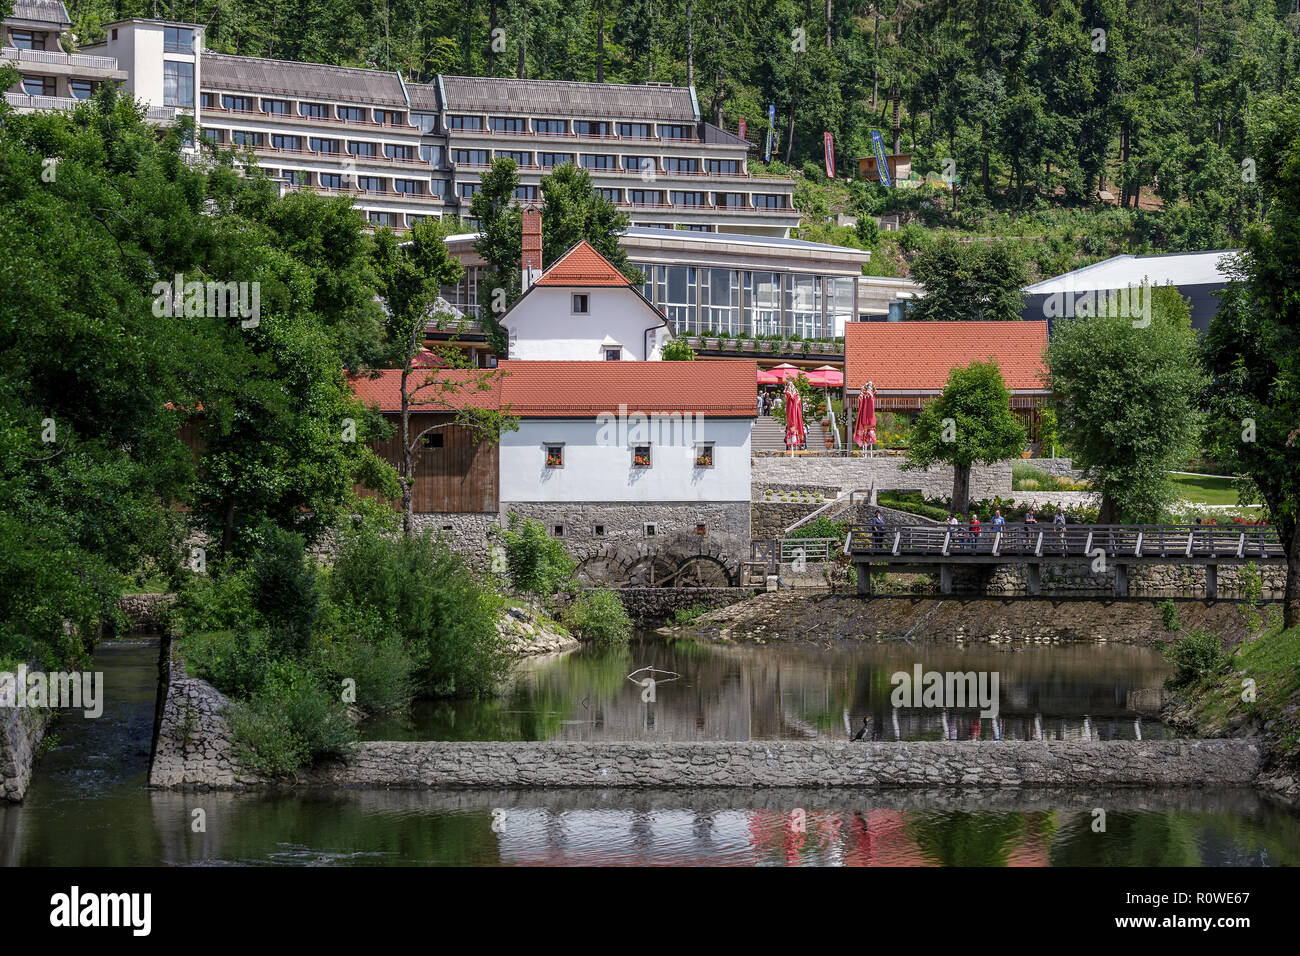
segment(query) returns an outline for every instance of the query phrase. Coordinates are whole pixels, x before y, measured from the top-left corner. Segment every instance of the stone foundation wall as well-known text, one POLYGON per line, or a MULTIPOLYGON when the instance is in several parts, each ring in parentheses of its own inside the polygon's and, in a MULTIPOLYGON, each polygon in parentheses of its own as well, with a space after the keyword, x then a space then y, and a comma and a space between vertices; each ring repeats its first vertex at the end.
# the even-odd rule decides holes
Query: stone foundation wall
POLYGON ((492 558, 491 545, 500 525, 498 515, 494 513, 433 513, 414 513, 413 522, 418 533, 430 531, 448 538, 453 548, 465 557, 469 565, 477 572, 484 573, 491 569, 492 558))
MULTIPOLYGON (((1134 594, 1179 591, 1203 592, 1206 584, 1205 567, 1198 565, 1134 565, 1129 565, 1129 593, 1134 594)), ((1041 591, 1046 592, 1113 590, 1115 575, 1113 566, 1105 571, 1093 572, 1090 561, 1078 564, 1043 564, 1041 576, 1041 591)), ((978 590, 982 582, 989 594, 1022 594, 1026 592, 1026 571, 1021 565, 1000 565, 996 566, 954 568, 954 588, 963 591, 978 590)), ((1220 565, 1218 585, 1220 595, 1241 593, 1241 567, 1233 565, 1220 565)), ((1285 566, 1259 566, 1264 593, 1282 593, 1285 587, 1285 566)))
POLYGON ((502 503, 502 522, 507 521, 509 512, 540 520, 550 532, 556 524, 563 525, 563 543, 580 559, 596 552, 615 553, 631 559, 648 554, 684 556, 705 553, 719 558, 731 568, 750 555, 750 502, 697 503, 502 503), (655 524, 655 535, 646 535, 645 524, 655 524), (705 535, 696 534, 696 525, 705 525, 705 535), (599 524, 602 534, 595 533, 599 524))
MULTIPOLYGON (((906 459, 899 457, 860 458, 771 456, 753 458, 752 481, 755 485, 781 484, 811 487, 831 487, 844 490, 867 489, 874 484, 877 490, 919 490, 927 497, 949 497, 952 491, 953 471, 950 466, 936 466, 926 471, 902 471, 901 466, 906 459)), ((1011 461, 1004 461, 988 466, 972 467, 969 497, 974 500, 997 497, 1009 497, 1011 493, 1011 461)))
POLYGON ((0 800, 19 802, 23 800, 31 780, 38 749, 53 718, 53 711, 47 708, 14 707, 0 709, 0 800))
POLYGON ((171 606, 176 601, 176 595, 168 593, 123 594, 119 601, 119 608, 126 617, 132 630, 137 630, 154 632, 163 630, 167 624, 171 606))
POLYGON ((704 606, 710 608, 727 606, 753 597, 756 592, 754 588, 740 587, 719 587, 715 588, 628 588, 615 590, 633 622, 642 627, 661 624, 670 619, 676 610, 704 606))
POLYGON ((304 782, 344 787, 465 788, 595 787, 602 788, 815 787, 947 787, 1002 788, 1053 786, 1082 787, 1226 787, 1250 785, 1261 764, 1261 748, 1250 739, 1127 742, 1112 741, 896 742, 869 743, 782 741, 674 743, 620 743, 370 742, 362 744, 354 762, 314 768, 304 782))

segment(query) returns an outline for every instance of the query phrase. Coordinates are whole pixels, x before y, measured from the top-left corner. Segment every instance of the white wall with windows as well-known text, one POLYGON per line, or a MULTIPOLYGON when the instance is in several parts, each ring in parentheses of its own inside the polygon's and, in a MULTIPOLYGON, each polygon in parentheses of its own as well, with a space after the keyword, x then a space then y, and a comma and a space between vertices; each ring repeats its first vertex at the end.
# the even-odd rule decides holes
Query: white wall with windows
POLYGON ((535 286, 501 319, 509 335, 509 358, 514 359, 539 360, 608 360, 610 351, 617 350, 619 361, 659 360, 668 337, 665 327, 656 324, 655 312, 629 287, 598 287, 588 288, 535 286))
MULTIPOLYGON (((521 419, 518 431, 503 433, 500 444, 500 498, 503 508, 513 502, 733 502, 750 500, 750 435, 752 419, 703 418, 649 419, 641 429, 630 415, 624 428, 594 419, 521 419), (637 447, 649 448, 650 465, 644 468, 633 463, 637 447), (712 466, 698 467, 695 461, 712 457, 712 466), (548 465, 559 449, 559 466, 548 465)), ((611 396, 611 415, 618 413, 616 396, 611 396)))

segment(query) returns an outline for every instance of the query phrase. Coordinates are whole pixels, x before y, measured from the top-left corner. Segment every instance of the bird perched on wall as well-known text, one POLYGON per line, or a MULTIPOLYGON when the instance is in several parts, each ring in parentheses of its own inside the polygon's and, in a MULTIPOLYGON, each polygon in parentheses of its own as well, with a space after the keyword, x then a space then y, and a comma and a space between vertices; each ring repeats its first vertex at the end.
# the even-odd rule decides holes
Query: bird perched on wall
POLYGON ((868 728, 868 718, 863 716, 862 725, 852 738, 852 741, 857 741, 863 739, 868 728))

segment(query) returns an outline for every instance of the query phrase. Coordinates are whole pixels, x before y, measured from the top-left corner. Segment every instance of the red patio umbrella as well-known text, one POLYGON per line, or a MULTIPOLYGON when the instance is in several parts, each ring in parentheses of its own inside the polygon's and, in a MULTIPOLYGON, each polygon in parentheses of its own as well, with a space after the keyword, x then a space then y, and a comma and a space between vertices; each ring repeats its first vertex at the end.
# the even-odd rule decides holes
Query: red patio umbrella
POLYGON ((853 441, 861 447, 867 447, 876 443, 876 419, 874 389, 873 383, 869 382, 860 391, 857 409, 855 417, 853 441))
POLYGON ((759 369, 757 373, 757 384, 762 385, 771 385, 780 384, 783 380, 781 376, 768 370, 759 369))
POLYGON ((824 366, 807 373, 806 377, 811 384, 821 387, 838 387, 844 385, 844 376, 841 371, 829 366, 824 366))
POLYGON ((792 383, 787 383, 785 390, 786 432, 785 440, 788 448, 792 449, 802 446, 806 439, 806 430, 803 422, 800 395, 792 383))
POLYGON ((796 378, 801 371, 800 369, 788 363, 783 363, 767 371, 767 373, 776 376, 778 381, 787 381, 791 379, 796 378))

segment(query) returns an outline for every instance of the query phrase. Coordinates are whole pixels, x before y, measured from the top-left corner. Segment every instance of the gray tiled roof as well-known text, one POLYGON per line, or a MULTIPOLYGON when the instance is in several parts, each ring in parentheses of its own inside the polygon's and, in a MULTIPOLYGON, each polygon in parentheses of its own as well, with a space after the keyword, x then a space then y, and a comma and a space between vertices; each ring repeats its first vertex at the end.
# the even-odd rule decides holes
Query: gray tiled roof
POLYGON ((204 52, 202 58, 201 85, 207 89, 275 95, 302 96, 351 103, 364 103, 404 108, 406 101, 398 75, 393 72, 341 67, 204 52))
POLYGON ((592 119, 621 118, 693 123, 697 118, 690 88, 642 85, 627 85, 543 80, 449 76, 441 76, 440 80, 446 97, 446 109, 453 111, 526 113, 532 115, 573 116, 592 119))
POLYGON ((10 18, 16 20, 28 20, 57 23, 65 27, 71 26, 70 19, 64 4, 58 0, 15 0, 10 18))

